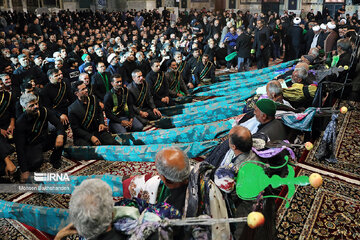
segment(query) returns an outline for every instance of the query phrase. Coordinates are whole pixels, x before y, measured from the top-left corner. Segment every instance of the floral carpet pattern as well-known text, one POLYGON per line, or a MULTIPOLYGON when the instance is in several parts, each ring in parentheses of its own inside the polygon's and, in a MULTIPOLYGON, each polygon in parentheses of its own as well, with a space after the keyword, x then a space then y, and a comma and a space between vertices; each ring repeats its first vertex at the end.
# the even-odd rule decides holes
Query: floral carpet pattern
MULTIPOLYGON (((338 122, 338 129, 336 154, 335 154, 338 161, 337 163, 333 164, 326 163, 315 158, 316 151, 319 146, 321 138, 314 143, 314 148, 308 155, 305 161, 306 164, 324 169, 328 171, 340 174, 354 178, 360 180, 360 115, 360 111, 349 111, 344 118, 342 114, 340 114, 338 122)), ((358 107, 360 106, 359 102, 354 106, 358 107)))
MULTIPOLYGON (((278 211, 277 228, 278 232, 277 239, 356 239, 360 239, 360 186, 328 177, 323 176, 324 182, 322 186, 318 189, 309 186, 297 188, 295 194, 290 201, 290 206, 287 210, 284 201, 278 211)), ((298 175, 309 175, 313 172, 301 169, 298 175)))

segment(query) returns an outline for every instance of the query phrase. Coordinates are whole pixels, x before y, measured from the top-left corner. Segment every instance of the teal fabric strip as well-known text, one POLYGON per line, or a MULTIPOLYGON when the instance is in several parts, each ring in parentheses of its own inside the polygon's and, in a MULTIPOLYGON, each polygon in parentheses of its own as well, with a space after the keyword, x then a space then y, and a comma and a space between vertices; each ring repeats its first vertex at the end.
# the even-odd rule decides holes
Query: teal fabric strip
POLYGON ((28 225, 52 235, 56 235, 58 231, 68 225, 70 221, 69 216, 69 210, 67 209, 51 208, 47 207, 37 206, 22 204, 0 200, 0 218, 4 218, 13 219, 28 225))
POLYGON ((55 194, 71 194, 75 188, 77 186, 81 184, 84 180, 89 179, 93 179, 95 178, 103 180, 105 182, 111 187, 113 194, 114 197, 122 197, 123 195, 122 178, 121 176, 111 175, 92 175, 88 176, 69 176, 70 180, 71 181, 45 181, 40 184, 40 190, 39 192, 48 193, 49 193, 49 190, 44 189, 45 187, 50 185, 55 186, 53 185, 60 186, 69 186, 69 188, 58 188, 54 190, 51 190, 50 193, 55 194))
POLYGON ((234 121, 233 119, 226 121, 214 122, 205 124, 171 129, 165 129, 143 132, 126 133, 122 134, 116 135, 115 139, 123 145, 144 145, 155 144, 178 143, 183 143, 201 141, 205 141, 223 137, 226 135, 231 128, 234 121))
POLYGON ((212 141, 200 142, 185 143, 173 144, 159 144, 139 146, 77 146, 65 148, 64 151, 68 158, 79 160, 96 160, 119 161, 125 161, 138 162, 154 162, 156 154, 161 150, 167 147, 177 147, 184 151, 190 159, 191 158, 197 157, 207 153, 214 147, 219 143, 216 139, 212 141))
POLYGON ((229 106, 220 106, 214 109, 213 108, 207 109, 210 111, 205 111, 200 114, 198 113, 177 115, 172 117, 165 117, 158 120, 154 122, 155 126, 161 128, 167 129, 168 128, 180 127, 192 125, 197 124, 202 124, 211 122, 225 119, 242 114, 243 108, 245 105, 244 101, 239 103, 233 104, 229 106))

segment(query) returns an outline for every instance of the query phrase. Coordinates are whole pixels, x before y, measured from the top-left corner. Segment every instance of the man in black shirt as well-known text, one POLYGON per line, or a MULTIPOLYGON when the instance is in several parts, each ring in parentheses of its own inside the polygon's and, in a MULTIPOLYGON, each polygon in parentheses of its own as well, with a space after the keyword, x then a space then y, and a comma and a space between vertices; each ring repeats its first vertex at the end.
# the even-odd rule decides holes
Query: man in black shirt
POLYGON ((162 116, 160 111, 155 106, 153 98, 151 94, 149 85, 144 79, 141 71, 136 69, 132 74, 133 79, 132 83, 128 85, 129 94, 130 93, 134 100, 133 108, 135 113, 139 115, 139 119, 142 123, 147 124, 148 120, 157 120, 162 116))
POLYGON ((36 96, 32 94, 23 94, 20 99, 20 104, 25 110, 16 121, 16 126, 14 135, 19 165, 22 172, 20 181, 25 182, 29 176, 30 173, 39 169, 43 162, 43 152, 53 149, 52 153, 50 157, 50 162, 54 168, 60 168, 61 164, 61 157, 64 146, 66 142, 66 134, 63 126, 58 118, 53 111, 44 107, 39 107, 38 100, 36 96), (56 131, 50 132, 48 130, 48 121, 55 127, 56 131))
POLYGON ((119 143, 107 132, 107 128, 104 123, 104 117, 98 101, 94 95, 89 96, 87 87, 83 82, 79 81, 72 84, 72 89, 77 98, 77 100, 69 106, 68 111, 69 119, 74 138, 74 145, 84 146, 99 145, 119 145, 119 143))
POLYGON ((91 78, 91 84, 93 87, 94 94, 98 99, 101 103, 102 101, 103 103, 105 94, 110 91, 111 87, 110 80, 110 73, 106 72, 106 67, 104 63, 103 62, 99 62, 97 65, 97 73, 94 74, 91 78))
POLYGON ((42 102, 45 107, 52 109, 63 125, 67 127, 64 128, 67 129, 69 122, 67 114, 67 107, 71 104, 73 100, 73 96, 71 92, 71 87, 68 81, 62 79, 62 74, 60 70, 56 69, 52 69, 48 71, 48 77, 50 82, 43 88, 41 92, 42 102))
POLYGON ((152 61, 151 66, 151 70, 146 77, 146 82, 147 82, 156 107, 164 107, 174 105, 173 101, 170 99, 169 94, 169 89, 168 82, 165 78, 165 74, 160 69, 160 60, 156 59, 152 61))
POLYGON ((111 91, 106 94, 104 98, 105 112, 107 117, 110 121, 109 124, 110 132, 115 133, 124 133, 128 131, 141 131, 144 127, 142 123, 134 116, 133 104, 133 100, 129 93, 127 88, 123 86, 122 78, 120 74, 116 74, 111 77, 111 83, 112 87, 111 91))

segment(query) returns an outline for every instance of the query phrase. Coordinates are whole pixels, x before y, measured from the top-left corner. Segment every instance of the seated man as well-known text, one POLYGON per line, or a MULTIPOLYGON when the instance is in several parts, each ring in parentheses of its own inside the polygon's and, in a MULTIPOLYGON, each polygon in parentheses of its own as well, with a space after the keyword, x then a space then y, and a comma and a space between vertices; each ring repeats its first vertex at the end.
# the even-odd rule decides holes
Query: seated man
POLYGON ((283 94, 285 99, 289 101, 294 107, 302 106, 313 99, 315 95, 317 88, 318 87, 314 84, 309 85, 305 82, 308 76, 308 71, 304 68, 300 67, 295 69, 292 75, 292 83, 291 87, 283 89, 283 94))
POLYGON ((102 101, 103 103, 105 94, 110 91, 111 87, 110 80, 110 73, 106 72, 106 67, 104 63, 102 62, 98 62, 97 67, 97 71, 91 78, 91 86, 92 84, 94 94, 101 103, 102 101))
MULTIPOLYGON (((210 178, 212 172, 214 168, 206 162, 202 162, 196 165, 190 173, 190 163, 188 158, 184 152, 177 148, 171 147, 162 150, 157 153, 155 163, 159 175, 151 178, 147 175, 131 177, 123 182, 124 198, 130 198, 135 197, 142 198, 152 204, 159 202, 165 202, 171 205, 182 213, 183 217, 194 217, 202 215, 208 215, 214 218, 228 218, 224 199, 220 191, 210 178), (205 187, 201 191, 200 182, 204 180, 205 187), (210 198, 208 196, 215 196, 210 198)), ((174 232, 174 239, 190 239, 191 235, 196 233, 200 236, 207 237, 206 239, 230 239, 230 229, 228 224, 217 224, 212 227, 205 230, 193 225, 190 229, 174 232), (211 229, 211 233, 206 230, 211 229)))
POLYGON ((146 82, 147 82, 156 107, 165 107, 174 105, 174 104, 173 100, 169 97, 169 84, 166 78, 165 79, 165 74, 160 69, 160 61, 156 59, 151 62, 151 71, 147 74, 146 78, 146 82))
POLYGON ((177 64, 175 60, 170 60, 170 65, 168 70, 165 74, 165 78, 168 80, 169 84, 169 93, 170 97, 174 98, 181 97, 189 95, 189 93, 186 85, 183 79, 181 72, 179 72, 177 64))
POLYGON ((148 120, 156 120, 161 118, 161 113, 156 107, 148 85, 144 80, 141 70, 135 69, 132 74, 133 81, 128 85, 128 89, 130 94, 134 101, 133 109, 136 114, 140 117, 139 119, 143 124, 147 124, 148 120))
MULTIPOLYGON (((252 131, 255 133, 263 133, 272 141, 278 140, 282 140, 286 139, 287 135, 286 128, 280 120, 275 119, 276 107, 275 103, 271 100, 267 99, 261 99, 256 102, 255 110, 254 111, 255 119, 251 118, 245 123, 252 121, 257 122, 255 127, 256 131, 252 131)), ((218 145, 208 156, 205 160, 206 161, 217 167, 221 165, 226 165, 234 154, 230 151, 229 143, 230 139, 229 141, 225 141, 218 145), (224 162, 224 164, 220 163, 224 162)), ((244 134, 249 130, 245 131, 239 131, 239 134, 244 134)), ((241 123, 241 125, 245 126, 250 124, 245 124, 241 123)), ((243 138, 247 136, 243 135, 243 138)))
POLYGON ((111 84, 113 88, 106 94, 104 98, 105 112, 107 117, 110 121, 109 124, 110 132, 118 134, 120 133, 124 133, 128 131, 141 131, 144 127, 142 123, 134 116, 134 112, 132 99, 129 95, 128 90, 123 84, 121 75, 117 74, 113 74, 111 78, 111 84))
POLYGON ((71 88, 69 82, 62 79, 62 75, 61 70, 55 69, 50 69, 47 74, 50 82, 42 89, 41 94, 42 102, 44 106, 48 108, 53 110, 56 115, 60 120, 64 126, 68 127, 69 122, 67 114, 67 107, 71 104, 73 100, 73 96, 71 92, 71 88))
POLYGON ((114 201, 112 195, 112 191, 109 185, 100 179, 90 179, 84 181, 77 187, 76 187, 71 196, 69 206, 69 214, 71 223, 67 226, 59 231, 55 238, 57 240, 65 239, 68 235, 78 234, 86 239, 125 239, 125 237, 115 230, 112 225, 113 217, 114 201))
POLYGON ((53 111, 49 110, 44 107, 39 107, 38 100, 36 96, 32 94, 23 94, 20 99, 20 103, 24 110, 23 114, 16 120, 15 135, 15 143, 19 165, 22 172, 21 177, 21 181, 25 182, 31 172, 38 170, 43 162, 43 152, 53 149, 52 153, 50 157, 50 162, 54 168, 60 168, 61 164, 61 156, 66 140, 66 134, 63 126, 53 111), (55 126, 56 131, 50 132, 48 130, 48 122, 55 126))
POLYGON ((207 85, 215 82, 215 68, 213 63, 209 60, 209 56, 206 54, 205 53, 202 57, 202 61, 199 63, 194 72, 195 81, 194 79, 193 84, 195 86, 207 85))
POLYGON ((104 123, 104 119, 103 112, 100 107, 98 101, 94 95, 89 96, 87 87, 82 81, 78 81, 73 83, 72 89, 77 98, 75 102, 69 106, 68 113, 71 128, 73 132, 74 140, 74 145, 84 146, 99 145, 119 145, 119 143, 107 132, 107 128, 104 123))
POLYGON ((5 142, 2 141, 4 140, 0 138, 0 177, 3 176, 10 176, 16 171, 16 167, 9 157, 9 155, 15 151, 13 147, 5 142))
POLYGON ((346 66, 350 66, 351 62, 350 63, 351 55, 351 50, 352 52, 350 40, 346 39, 339 39, 337 42, 337 51, 339 58, 339 59, 336 64, 337 67, 343 66, 342 67, 346 66))
POLYGON ((260 123, 257 132, 265 134, 271 140, 269 141, 282 140, 286 139, 287 135, 286 129, 282 122, 279 120, 275 119, 276 110, 276 106, 275 102, 269 99, 262 99, 258 101, 257 102, 254 111, 256 118, 260 123))

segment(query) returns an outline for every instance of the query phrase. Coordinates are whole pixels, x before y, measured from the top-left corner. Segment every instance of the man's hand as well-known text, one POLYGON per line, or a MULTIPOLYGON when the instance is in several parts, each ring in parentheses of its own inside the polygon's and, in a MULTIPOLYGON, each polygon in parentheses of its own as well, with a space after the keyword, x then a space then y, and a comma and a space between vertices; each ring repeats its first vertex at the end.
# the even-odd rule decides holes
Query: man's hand
POLYGON ((104 124, 100 124, 99 127, 99 132, 106 131, 107 129, 107 128, 104 124))
POLYGON ((164 97, 160 100, 163 102, 167 104, 169 104, 169 97, 164 97))
POLYGON ((187 86, 191 89, 195 88, 193 87, 195 86, 191 83, 187 83, 189 84, 187 86))
POLYGON ((147 118, 149 114, 146 112, 140 111, 139 113, 142 118, 147 118))
POLYGON ((8 134, 6 130, 2 129, 0 129, 1 133, 1 135, 2 135, 6 138, 8 134))
POLYGON ((180 93, 177 93, 177 97, 182 97, 185 96, 180 93))
POLYGON ((99 102, 99 105, 103 111, 104 108, 104 104, 101 102, 99 102))
POLYGON ((71 223, 64 228, 59 231, 55 237, 54 240, 60 240, 66 237, 71 235, 78 234, 76 229, 73 224, 74 223, 71 223))
POLYGON ((121 124, 122 126, 126 128, 129 128, 131 123, 129 122, 131 121, 123 120, 122 119, 121 124))
POLYGON ((7 134, 10 135, 8 134, 13 135, 13 132, 15 128, 15 125, 14 124, 10 124, 7 130, 7 134))
POLYGON ((69 121, 67 115, 63 114, 60 116, 60 120, 63 125, 65 125, 69 124, 69 121))
POLYGON ((59 148, 63 146, 64 142, 64 137, 63 135, 59 135, 56 137, 55 148, 59 148))
POLYGON ((21 173, 21 176, 20 181, 23 183, 25 183, 28 178, 29 178, 30 174, 30 172, 28 171, 21 173))
POLYGON ((97 146, 101 145, 101 143, 99 139, 97 137, 93 136, 91 138, 91 143, 92 141, 93 145, 97 146))
POLYGON ((7 157, 5 159, 6 168, 5 166, 5 172, 7 176, 9 176, 13 174, 16 170, 16 166, 14 164, 10 159, 11 158, 7 157))
POLYGON ((264 48, 264 46, 262 45, 260 45, 260 49, 263 50, 264 48))
POLYGON ((160 111, 156 108, 154 108, 153 111, 154 114, 161 117, 162 115, 160 111))

